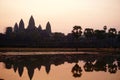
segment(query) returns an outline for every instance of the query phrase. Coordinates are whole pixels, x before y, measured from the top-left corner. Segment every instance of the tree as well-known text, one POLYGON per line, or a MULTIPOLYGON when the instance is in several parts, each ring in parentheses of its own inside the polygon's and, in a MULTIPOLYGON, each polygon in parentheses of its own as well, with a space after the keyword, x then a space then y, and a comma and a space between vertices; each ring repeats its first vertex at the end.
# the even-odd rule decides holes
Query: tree
POLYGON ((103 39, 107 36, 106 35, 104 30, 95 30, 94 33, 96 38, 99 39, 103 39))
POLYGON ((106 33, 107 27, 108 26, 104 26, 103 28, 106 33))
POLYGON ((117 33, 116 29, 114 28, 110 28, 108 32, 108 36, 111 38, 115 38, 117 33))
POLYGON ((72 32, 72 33, 75 39, 76 38, 77 39, 81 36, 82 32, 81 30, 82 30, 81 26, 74 26, 72 32))
POLYGON ((84 34, 86 38, 92 38, 94 34, 94 30, 91 28, 87 28, 84 30, 84 34))
POLYGON ((108 31, 108 36, 110 43, 111 47, 116 47, 116 40, 117 32, 115 28, 110 28, 108 31))
POLYGON ((74 77, 81 77, 82 73, 82 70, 80 66, 76 63, 75 66, 74 65, 71 71, 72 72, 74 77))
POLYGON ((64 33, 60 33, 57 32, 53 33, 54 42, 55 41, 64 41, 65 36, 64 33))
MULTIPOLYGON (((81 29, 82 30, 81 26, 74 26, 72 32, 73 36, 77 41, 79 37, 80 37, 82 33, 81 29)), ((78 51, 78 42, 76 41, 77 42, 76 47, 76 51, 78 51)))

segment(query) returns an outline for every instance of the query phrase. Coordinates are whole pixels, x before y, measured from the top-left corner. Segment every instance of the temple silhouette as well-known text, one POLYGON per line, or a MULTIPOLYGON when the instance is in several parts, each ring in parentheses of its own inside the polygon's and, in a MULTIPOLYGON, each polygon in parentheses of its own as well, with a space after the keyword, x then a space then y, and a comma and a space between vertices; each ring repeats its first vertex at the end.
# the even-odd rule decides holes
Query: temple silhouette
POLYGON ((35 25, 35 22, 33 16, 31 16, 27 27, 25 30, 25 28, 23 19, 20 20, 19 25, 16 23, 15 22, 14 28, 10 27, 7 27, 6 29, 6 33, 5 31, 6 35, 8 35, 13 33, 21 35, 24 34, 28 34, 37 33, 38 32, 42 34, 43 33, 49 34, 50 36, 51 32, 51 26, 49 22, 46 24, 46 29, 44 30, 43 31, 40 24, 37 28, 35 25))
POLYGON ((116 48, 120 48, 120 31, 118 31, 114 28, 111 28, 107 30, 107 26, 104 26, 102 30, 95 30, 91 28, 85 28, 84 32, 83 30, 82 32, 82 27, 80 26, 75 25, 71 31, 66 36, 64 33, 60 32, 52 32, 51 25, 49 21, 47 22, 45 30, 44 28, 43 30, 40 24, 37 28, 35 25, 35 21, 33 17, 32 15, 29 20, 28 26, 25 28, 24 22, 22 18, 19 23, 15 23, 14 27, 7 27, 5 33, 0 33, 0 47, 37 47, 58 48, 56 47, 62 48, 60 47, 67 48, 76 48, 74 47, 83 48, 116 48))

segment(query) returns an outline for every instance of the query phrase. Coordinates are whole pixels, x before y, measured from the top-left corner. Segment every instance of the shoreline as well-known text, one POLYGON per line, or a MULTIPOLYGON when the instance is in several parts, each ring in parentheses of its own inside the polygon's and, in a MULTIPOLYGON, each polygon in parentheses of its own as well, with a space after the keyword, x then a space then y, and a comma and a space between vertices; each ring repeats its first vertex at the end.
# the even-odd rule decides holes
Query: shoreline
POLYGON ((0 52, 115 52, 120 52, 120 48, 115 48, 117 49, 113 48, 78 48, 78 50, 76 51, 76 48, 0 48, 0 52))

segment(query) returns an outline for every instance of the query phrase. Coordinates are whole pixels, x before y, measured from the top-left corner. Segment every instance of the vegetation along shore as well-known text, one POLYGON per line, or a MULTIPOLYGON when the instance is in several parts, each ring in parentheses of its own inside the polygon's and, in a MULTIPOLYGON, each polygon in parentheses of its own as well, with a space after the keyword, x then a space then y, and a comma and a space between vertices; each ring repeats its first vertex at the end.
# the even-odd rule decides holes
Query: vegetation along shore
MULTIPOLYGON (((40 24, 37 28, 35 25, 35 21, 33 17, 34 16, 31 16, 27 27, 25 28, 24 22, 23 19, 20 20, 19 25, 16 23, 15 23, 14 27, 7 27, 5 33, 0 33, 0 47, 25 47, 30 48, 28 47, 32 47, 34 48, 30 50, 32 51, 35 48, 42 48, 42 49, 38 49, 36 50, 41 51, 45 50, 46 51, 50 48, 54 48, 49 50, 48 51, 53 50, 54 51, 64 50, 64 49, 59 49, 60 48, 65 48, 65 50, 71 51, 72 49, 74 52, 74 48, 83 48, 81 49, 87 48, 86 51, 89 48, 93 49, 100 48, 120 48, 120 31, 118 31, 113 27, 108 28, 107 26, 103 26, 103 29, 96 29, 96 30, 92 28, 88 27, 87 27, 83 30, 81 26, 77 25, 73 26, 73 28, 66 36, 64 33, 60 32, 52 32, 51 25, 49 21, 48 22, 46 25, 46 29, 42 29, 41 25, 40 24), (47 48, 47 49, 43 49, 45 48, 47 48), (71 49, 66 49, 69 48, 71 49)), ((11 50, 18 50, 16 51, 20 50, 16 48, 15 48, 11 50)), ((20 51, 24 51, 25 50, 21 48, 20 51)), ((5 49, 9 51, 12 49, 7 48, 9 49, 5 49)), ((97 49, 98 51, 100 50, 98 49, 97 49)), ((5 48, 1 48, 3 49, 5 48)), ((29 49, 28 51, 30 51, 29 49)))

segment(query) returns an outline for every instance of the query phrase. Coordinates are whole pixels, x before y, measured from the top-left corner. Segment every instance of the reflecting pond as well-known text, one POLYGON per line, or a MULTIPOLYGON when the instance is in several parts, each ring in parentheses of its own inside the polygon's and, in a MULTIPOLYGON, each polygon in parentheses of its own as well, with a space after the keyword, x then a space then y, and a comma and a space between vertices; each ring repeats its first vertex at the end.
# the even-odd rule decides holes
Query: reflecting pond
MULTIPOLYGON (((55 52, 56 53, 52 54, 48 52, 47 54, 41 53, 40 54, 38 53, 35 55, 23 55, 23 52, 22 55, 13 55, 8 53, 10 55, 6 55, 7 53, 5 55, 0 55, 0 80, 38 80, 42 79, 43 80, 97 80, 120 80, 120 54, 110 54, 96 53, 92 54, 88 52, 88 53, 83 54, 79 53, 71 52, 63 54, 55 52)), ((13 54, 15 54, 14 52, 13 54)))

